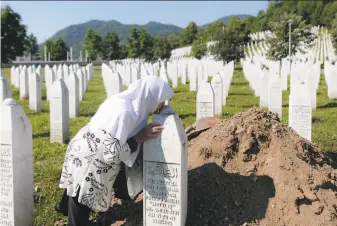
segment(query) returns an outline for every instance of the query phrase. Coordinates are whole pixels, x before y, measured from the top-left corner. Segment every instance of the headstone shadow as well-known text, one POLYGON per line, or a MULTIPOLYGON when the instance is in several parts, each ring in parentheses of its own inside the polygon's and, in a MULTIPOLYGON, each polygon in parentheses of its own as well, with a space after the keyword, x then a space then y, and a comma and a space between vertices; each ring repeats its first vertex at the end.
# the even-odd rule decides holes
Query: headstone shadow
POLYGON ((195 112, 194 114, 192 113, 190 114, 183 114, 179 115, 179 118, 182 119, 190 117, 196 117, 196 116, 195 112))
POLYGON ((209 163, 189 171, 188 189, 188 213, 186 226, 211 225, 241 225, 247 222, 255 222, 264 218, 268 207, 269 199, 275 196, 275 188, 273 179, 268 176, 245 176, 227 172, 221 167, 214 163, 209 163))
POLYGON ((32 138, 33 136, 33 139, 38 138, 50 137, 50 133, 48 132, 45 133, 33 134, 32 138))
POLYGON ((87 113, 80 113, 80 116, 85 117, 91 117, 97 112, 91 112, 87 113))
MULTIPOLYGON (((188 212, 186 226, 204 226, 202 225, 215 226, 240 225, 251 222, 257 222, 265 217, 269 202, 269 199, 275 196, 275 188, 273 179, 268 176, 245 176, 233 173, 228 173, 221 167, 214 163, 208 163, 189 171, 188 184, 188 212)), ((143 201, 127 203, 117 204, 108 210, 109 220, 112 224, 121 220, 123 226, 138 226, 143 224, 143 201)))
POLYGON ((333 108, 337 108, 337 102, 333 102, 320 106, 318 106, 317 109, 324 109, 333 108))

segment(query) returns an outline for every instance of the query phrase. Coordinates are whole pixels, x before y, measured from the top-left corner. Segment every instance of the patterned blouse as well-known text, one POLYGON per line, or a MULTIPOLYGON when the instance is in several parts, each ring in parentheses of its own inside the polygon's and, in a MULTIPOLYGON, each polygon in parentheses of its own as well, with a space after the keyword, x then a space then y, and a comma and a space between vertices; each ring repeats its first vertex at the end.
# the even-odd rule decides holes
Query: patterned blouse
POLYGON ((71 141, 68 146, 63 166, 59 187, 67 190, 67 195, 73 197, 79 192, 78 202, 89 207, 93 210, 100 212, 104 212, 109 208, 113 193, 113 185, 121 167, 121 162, 132 152, 127 142, 124 146, 120 145, 119 140, 111 136, 111 134, 103 130, 100 130, 95 133, 88 132, 88 128, 84 126, 71 141))

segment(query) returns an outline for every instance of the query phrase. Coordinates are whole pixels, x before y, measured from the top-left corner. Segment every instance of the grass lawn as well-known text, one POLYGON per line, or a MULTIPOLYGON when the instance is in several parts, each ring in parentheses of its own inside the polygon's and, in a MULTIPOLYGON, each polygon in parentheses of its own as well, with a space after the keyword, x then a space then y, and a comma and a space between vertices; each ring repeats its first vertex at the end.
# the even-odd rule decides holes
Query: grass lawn
MULTIPOLYGON (((66 148, 66 145, 56 144, 50 144, 49 139, 49 104, 46 100, 46 93, 45 84, 43 84, 43 103, 41 112, 34 112, 29 110, 27 100, 19 100, 19 90, 12 87, 13 96, 22 107, 29 118, 33 128, 33 146, 34 168, 34 185, 39 187, 41 190, 38 194, 42 196, 42 201, 35 205, 35 225, 54 225, 54 222, 65 218, 55 212, 54 206, 60 199, 62 192, 58 187, 59 178, 66 148)), ((323 151, 337 151, 337 100, 329 100, 327 97, 327 88, 323 76, 321 76, 317 99, 317 110, 313 110, 313 127, 312 136, 313 142, 317 143, 323 151)), ((254 96, 252 91, 244 77, 240 66, 236 65, 235 73, 230 87, 227 103, 220 118, 228 118, 239 112, 243 111, 254 106, 259 106, 259 98, 254 96)), ((75 119, 70 119, 70 137, 74 136, 80 128, 88 122, 99 106, 105 100, 105 94, 103 82, 101 76, 101 67, 94 67, 94 78, 89 83, 85 98, 80 105, 80 116, 75 119)), ((181 85, 175 89, 175 95, 171 102, 172 107, 180 115, 184 128, 190 125, 195 121, 196 113, 196 92, 189 92, 189 85, 181 85)), ((283 116, 282 121, 287 124, 288 118, 288 98, 289 92, 283 92, 283 116)), ((5 75, 9 83, 10 81, 10 69, 6 68, 1 70, 5 75)))

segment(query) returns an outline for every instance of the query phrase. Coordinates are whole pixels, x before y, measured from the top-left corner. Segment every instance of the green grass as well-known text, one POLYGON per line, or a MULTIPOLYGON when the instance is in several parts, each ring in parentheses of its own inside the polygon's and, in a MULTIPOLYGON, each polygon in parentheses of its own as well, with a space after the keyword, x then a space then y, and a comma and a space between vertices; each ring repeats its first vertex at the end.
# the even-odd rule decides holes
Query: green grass
MULTIPOLYGON (((54 225, 54 221, 65 219, 55 212, 54 206, 60 199, 62 192, 58 187, 59 178, 66 148, 66 145, 58 144, 50 144, 49 139, 49 103, 45 99, 46 93, 45 84, 43 84, 43 103, 41 112, 33 112, 28 109, 28 101, 19 100, 19 91, 12 86, 13 96, 23 108, 33 126, 33 144, 34 166, 34 185, 42 189, 40 193, 43 198, 41 203, 35 205, 35 225, 54 225)), ((321 78, 317 98, 317 110, 313 110, 313 129, 312 134, 313 142, 317 143, 323 151, 337 151, 337 100, 329 100, 327 96, 327 89, 323 75, 321 78)), ((241 67, 237 65, 234 74, 227 100, 227 104, 223 109, 223 113, 219 116, 222 118, 227 118, 254 106, 259 106, 259 98, 254 96, 252 91, 243 75, 241 67)), ((100 67, 94 67, 94 78, 89 82, 88 89, 85 96, 85 100, 81 102, 80 109, 80 116, 75 119, 70 119, 70 137, 73 137, 81 127, 85 125, 96 111, 105 98, 105 94, 100 67)), ((196 116, 196 92, 189 92, 189 84, 174 88, 175 94, 171 101, 171 105, 180 116, 184 127, 191 125, 195 120, 196 116)), ((283 112, 282 121, 287 124, 288 118, 288 99, 289 91, 283 92, 283 112)), ((2 71, 10 82, 10 69, 4 68, 2 71)))

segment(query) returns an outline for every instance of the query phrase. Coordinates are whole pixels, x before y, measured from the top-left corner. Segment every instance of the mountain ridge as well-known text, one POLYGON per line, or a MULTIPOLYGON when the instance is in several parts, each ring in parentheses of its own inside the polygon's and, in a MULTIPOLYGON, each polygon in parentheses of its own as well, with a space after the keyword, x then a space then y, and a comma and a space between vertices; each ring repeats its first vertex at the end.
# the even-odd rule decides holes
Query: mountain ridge
MULTIPOLYGON (((130 27, 135 26, 138 28, 145 28, 150 35, 155 36, 165 35, 172 34, 178 34, 184 29, 175 25, 170 24, 166 24, 154 21, 150 21, 144 24, 124 24, 118 21, 113 19, 105 21, 103 20, 93 19, 86 22, 70 25, 58 31, 48 39, 51 40, 56 40, 61 36, 65 43, 68 47, 72 46, 74 59, 79 57, 82 47, 85 35, 88 29, 92 29, 96 31, 102 37, 109 32, 115 32, 119 38, 122 43, 126 44, 126 38, 128 35, 130 27)), ((235 15, 230 15, 222 17, 214 21, 222 21, 227 24, 231 16, 238 16, 242 18, 249 16, 251 16, 247 14, 239 14, 235 15)), ((209 23, 198 27, 206 27, 209 23)), ((42 48, 43 43, 41 43, 39 48, 42 48)))

